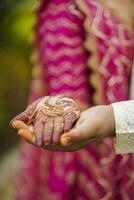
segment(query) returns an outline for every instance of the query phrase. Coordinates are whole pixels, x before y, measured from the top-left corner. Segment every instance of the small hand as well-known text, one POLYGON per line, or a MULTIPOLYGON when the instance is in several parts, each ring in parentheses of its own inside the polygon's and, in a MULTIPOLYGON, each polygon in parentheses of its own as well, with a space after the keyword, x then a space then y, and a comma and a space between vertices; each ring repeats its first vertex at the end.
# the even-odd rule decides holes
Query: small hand
POLYGON ((74 122, 78 119, 80 112, 78 107, 75 101, 69 98, 63 97, 52 97, 49 96, 39 99, 35 102, 29 106, 27 108, 24 112, 20 114, 12 120, 10 124, 15 128, 19 130, 18 134, 25 133, 27 129, 27 134, 29 134, 28 138, 30 137, 30 134, 32 134, 32 140, 28 139, 27 140, 28 141, 35 144, 36 145, 41 146, 45 144, 47 145, 51 143, 56 144, 59 142, 61 133, 70 130, 74 122), (33 126, 29 126, 33 128, 32 133, 29 132, 28 126, 26 125, 31 125, 33 126))

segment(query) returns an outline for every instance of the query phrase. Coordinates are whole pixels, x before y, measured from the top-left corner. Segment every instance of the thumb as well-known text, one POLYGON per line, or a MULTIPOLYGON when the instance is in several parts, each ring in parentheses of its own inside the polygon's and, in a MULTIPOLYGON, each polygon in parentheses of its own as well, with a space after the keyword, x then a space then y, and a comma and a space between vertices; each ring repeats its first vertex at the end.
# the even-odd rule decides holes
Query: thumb
POLYGON ((23 122, 23 121, 16 120, 12 122, 12 127, 19 130, 20 129, 28 129, 28 125, 23 122))
POLYGON ((60 138, 61 145, 66 146, 73 144, 72 143, 80 140, 80 135, 76 129, 71 129, 69 132, 65 133, 62 134, 61 139, 60 138))
POLYGON ((18 135, 22 137, 21 138, 28 142, 32 143, 33 145, 35 143, 35 139, 34 135, 30 132, 30 128, 29 130, 27 129, 21 129, 18 131, 18 135))
POLYGON ((29 120, 29 119, 28 115, 24 112, 21 113, 12 119, 9 124, 12 128, 13 126, 13 122, 16 121, 21 121, 27 124, 29 120))

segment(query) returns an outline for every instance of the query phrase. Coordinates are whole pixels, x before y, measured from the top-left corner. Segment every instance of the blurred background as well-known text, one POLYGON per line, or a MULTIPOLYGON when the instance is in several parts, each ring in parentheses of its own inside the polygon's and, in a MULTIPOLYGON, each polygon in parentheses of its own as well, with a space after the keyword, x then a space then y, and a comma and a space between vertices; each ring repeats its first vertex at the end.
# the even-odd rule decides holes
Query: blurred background
POLYGON ((12 199, 12 187, 14 180, 15 173, 17 169, 18 163, 18 149, 19 139, 13 130, 9 126, 9 122, 13 116, 22 111, 25 107, 27 103, 28 92, 29 88, 29 83, 31 76, 31 71, 32 67, 30 61, 31 47, 32 49, 31 38, 33 37, 33 33, 32 28, 34 23, 34 19, 33 8, 35 4, 35 0, 5 0, 0 2, 0 65, 0 200, 8 200, 12 199))
MULTIPOLYGON (((10 120, 15 116, 26 108, 29 91, 29 88, 31 77, 32 66, 30 61, 30 57, 32 50, 32 38, 34 37, 33 26, 35 21, 34 10, 36 4, 36 0, 1 0, 0 3, 0 200, 13 200, 13 188, 15 180, 16 174, 19 164, 19 138, 16 133, 9 125, 10 120)), ((113 1, 115 5, 116 5, 116 1, 113 1)))

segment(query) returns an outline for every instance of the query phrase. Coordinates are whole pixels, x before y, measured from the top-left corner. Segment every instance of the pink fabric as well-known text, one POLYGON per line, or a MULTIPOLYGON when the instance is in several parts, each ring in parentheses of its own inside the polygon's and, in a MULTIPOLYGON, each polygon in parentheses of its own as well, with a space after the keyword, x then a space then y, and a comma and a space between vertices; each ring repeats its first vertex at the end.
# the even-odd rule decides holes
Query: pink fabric
MULTIPOLYGON (((115 155, 113 148, 113 141, 109 138, 100 143, 75 153, 53 152, 44 151, 25 143, 21 143, 21 150, 20 169, 18 179, 16 186, 16 200, 93 200, 97 200, 102 198, 110 200, 130 200, 134 199, 134 182, 131 176, 134 168, 134 162, 133 155, 115 155)), ((85 103, 90 105, 90 100, 93 90, 88 81, 88 73, 86 63, 88 55, 84 47, 84 42, 86 37, 86 33, 83 27, 85 17, 78 9, 74 0, 50 0, 47 5, 43 1, 38 13, 38 19, 36 27, 37 37, 36 45, 39 53, 43 74, 42 78, 47 87, 47 94, 54 95, 61 93, 69 94, 73 97, 85 103)), ((98 46, 98 57, 100 61, 100 71, 103 81, 103 86, 105 93, 105 103, 110 103, 116 101, 128 99, 129 83, 132 61, 132 56, 134 52, 131 36, 121 23, 99 4, 95 1, 89 0, 85 0, 86 3, 93 20, 93 30, 98 46)), ((37 94, 32 91, 32 96, 37 98, 37 94)))

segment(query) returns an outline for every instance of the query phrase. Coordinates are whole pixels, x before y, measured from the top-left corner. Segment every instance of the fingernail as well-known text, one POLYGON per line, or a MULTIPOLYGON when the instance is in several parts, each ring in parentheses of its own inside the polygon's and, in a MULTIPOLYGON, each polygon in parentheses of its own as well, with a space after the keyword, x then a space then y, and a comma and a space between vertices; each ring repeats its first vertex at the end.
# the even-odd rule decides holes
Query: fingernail
POLYGON ((12 123, 14 122, 10 121, 9 124, 10 127, 13 127, 12 123))
POLYGON ((14 121, 12 121, 8 124, 13 128, 14 128, 15 124, 14 121))
POLYGON ((13 128, 17 128, 15 127, 18 125, 18 121, 17 120, 15 121, 12 122, 12 120, 10 123, 13 128))
POLYGON ((40 146, 42 145, 42 142, 40 138, 36 140, 37 145, 40 146))
POLYGON ((34 130, 33 125, 30 124, 28 127, 28 130, 32 133, 34 133, 34 130))

